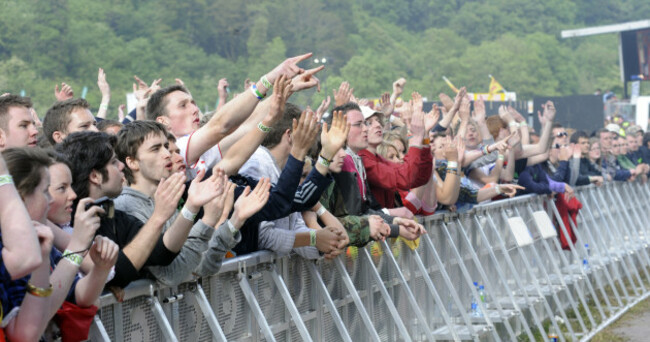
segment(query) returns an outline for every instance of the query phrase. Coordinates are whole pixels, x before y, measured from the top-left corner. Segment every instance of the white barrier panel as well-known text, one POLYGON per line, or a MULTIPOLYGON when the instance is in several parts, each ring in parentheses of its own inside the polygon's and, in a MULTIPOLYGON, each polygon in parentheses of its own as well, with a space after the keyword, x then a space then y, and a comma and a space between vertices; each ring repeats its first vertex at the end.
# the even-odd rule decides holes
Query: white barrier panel
POLYGON ((421 219, 428 231, 413 250, 400 240, 370 244, 362 249, 351 248, 335 261, 309 261, 296 256, 279 258, 266 251, 226 260, 218 274, 169 288, 142 279, 125 288, 125 302, 117 303, 112 295, 102 295, 99 313, 91 330, 92 341, 260 341, 361 341, 512 340, 523 334, 530 340, 547 337, 551 325, 560 334, 558 339, 587 340, 649 294, 645 281, 649 279, 650 256, 647 243, 650 196, 649 186, 637 183, 611 183, 599 188, 591 186, 576 189, 576 196, 583 204, 575 225, 572 220, 566 227, 554 202, 546 197, 529 195, 490 203, 460 214, 439 214, 421 219), (578 242, 567 250, 561 248, 558 237, 570 230, 575 233, 578 242), (474 282, 485 286, 479 290, 474 282))

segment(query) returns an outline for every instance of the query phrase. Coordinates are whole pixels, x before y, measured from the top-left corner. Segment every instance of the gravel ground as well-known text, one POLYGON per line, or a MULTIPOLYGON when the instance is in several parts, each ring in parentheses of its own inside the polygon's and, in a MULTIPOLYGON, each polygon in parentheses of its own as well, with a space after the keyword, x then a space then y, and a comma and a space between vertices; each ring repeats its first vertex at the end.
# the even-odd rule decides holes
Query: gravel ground
POLYGON ((650 341, 650 299, 647 299, 631 309, 617 321, 605 329, 600 333, 594 337, 593 341, 599 342, 610 341, 619 342, 628 341, 650 341))

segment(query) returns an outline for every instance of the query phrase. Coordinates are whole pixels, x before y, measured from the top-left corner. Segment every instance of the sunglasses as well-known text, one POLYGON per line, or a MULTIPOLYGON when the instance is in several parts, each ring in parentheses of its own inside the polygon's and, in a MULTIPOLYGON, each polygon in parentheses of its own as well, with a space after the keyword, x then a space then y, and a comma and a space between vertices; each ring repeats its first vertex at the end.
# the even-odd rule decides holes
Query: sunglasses
POLYGON ((560 132, 556 134, 556 137, 564 137, 568 136, 568 133, 566 132, 560 132))

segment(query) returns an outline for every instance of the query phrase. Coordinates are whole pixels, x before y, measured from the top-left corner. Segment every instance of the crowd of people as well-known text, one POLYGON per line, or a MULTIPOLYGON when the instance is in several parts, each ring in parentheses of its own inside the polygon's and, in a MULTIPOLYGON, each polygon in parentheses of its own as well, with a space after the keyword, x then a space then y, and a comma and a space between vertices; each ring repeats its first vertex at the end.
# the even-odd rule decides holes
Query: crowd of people
POLYGON ((650 171, 650 136, 639 127, 630 125, 624 135, 603 128, 592 134, 573 132, 554 122, 556 111, 552 102, 546 102, 538 113, 542 131, 534 132, 522 115, 511 107, 500 106, 498 115, 486 117, 485 104, 479 100, 472 104, 463 87, 453 99, 443 93, 428 113, 423 110, 423 97, 413 92, 408 102, 401 99, 406 80, 400 79, 376 103, 355 97, 352 87, 346 81, 328 97, 316 111, 288 102, 294 93, 321 86, 317 77, 323 66, 305 71, 298 64, 311 56, 307 54, 287 59, 229 100, 226 79, 218 82, 219 106, 214 113, 201 113, 182 80, 163 88, 159 78, 149 85, 137 78, 133 88, 138 102, 135 110, 125 115, 120 105, 120 121, 105 119, 111 94, 104 71, 100 68, 97 81, 103 96, 98 112, 93 116, 89 103, 77 97, 66 83, 55 87, 56 102, 45 112, 42 123, 29 98, 7 93, 0 97, 0 262, 1 340, 37 340, 46 333, 83 338, 95 313, 97 298, 107 289, 120 298, 123 288, 136 279, 149 278, 169 286, 218 272, 223 259, 266 249, 283 256, 292 252, 309 259, 338 257, 349 246, 361 246, 391 237, 414 241, 427 232, 414 218, 446 211, 464 211, 479 203, 528 193, 551 194, 566 211, 580 205, 573 193, 574 186, 640 179, 645 182, 650 171))

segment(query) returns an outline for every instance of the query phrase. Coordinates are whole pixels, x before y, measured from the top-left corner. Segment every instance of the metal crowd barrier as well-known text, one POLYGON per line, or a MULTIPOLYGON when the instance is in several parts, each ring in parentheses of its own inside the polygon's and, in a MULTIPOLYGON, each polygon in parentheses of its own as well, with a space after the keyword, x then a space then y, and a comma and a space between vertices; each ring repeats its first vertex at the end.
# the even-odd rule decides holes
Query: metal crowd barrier
POLYGON ((308 261, 295 256, 279 257, 266 251, 224 261, 220 273, 170 288, 148 281, 139 281, 127 287, 124 301, 119 304, 111 294, 102 296, 99 312, 91 329, 92 341, 392 341, 437 341, 441 340, 510 341, 525 337, 529 340, 545 340, 551 330, 558 332, 560 341, 587 340, 650 294, 646 285, 650 255, 646 238, 650 208, 650 186, 638 183, 610 183, 600 187, 589 186, 576 189, 576 196, 584 205, 577 216, 577 225, 565 226, 554 202, 546 196, 525 196, 488 203, 461 214, 439 214, 422 219, 429 233, 421 237, 417 246, 409 246, 400 240, 370 244, 365 248, 350 248, 345 255, 333 261, 308 261), (573 230, 578 242, 567 250, 561 250, 558 234, 573 230), (484 285, 483 301, 474 282, 484 285))

